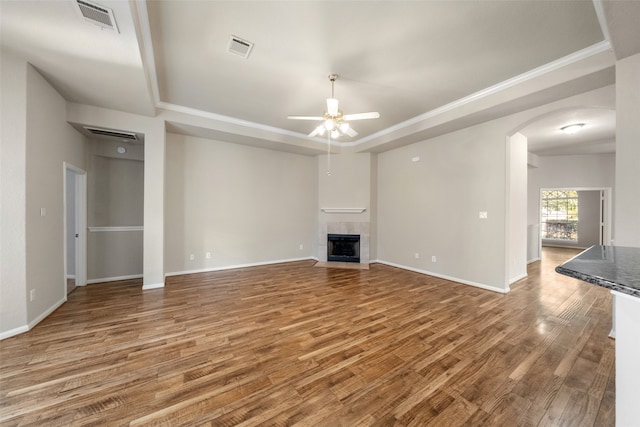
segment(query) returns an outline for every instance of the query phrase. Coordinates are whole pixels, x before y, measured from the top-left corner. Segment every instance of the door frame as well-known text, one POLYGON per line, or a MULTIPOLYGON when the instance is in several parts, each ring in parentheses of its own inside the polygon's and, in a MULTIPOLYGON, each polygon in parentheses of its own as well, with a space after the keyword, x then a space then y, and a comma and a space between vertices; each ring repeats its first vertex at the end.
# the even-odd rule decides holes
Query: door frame
POLYGON ((75 276, 75 282, 76 286, 85 286, 87 283, 87 172, 67 162, 63 162, 63 215, 64 219, 63 224, 64 235, 63 244, 64 282, 64 293, 66 301, 67 278, 68 274, 67 267, 67 205, 67 172, 69 171, 73 173, 75 177, 75 184, 74 188, 75 194, 75 232, 78 236, 76 241, 75 262, 76 269, 75 276))

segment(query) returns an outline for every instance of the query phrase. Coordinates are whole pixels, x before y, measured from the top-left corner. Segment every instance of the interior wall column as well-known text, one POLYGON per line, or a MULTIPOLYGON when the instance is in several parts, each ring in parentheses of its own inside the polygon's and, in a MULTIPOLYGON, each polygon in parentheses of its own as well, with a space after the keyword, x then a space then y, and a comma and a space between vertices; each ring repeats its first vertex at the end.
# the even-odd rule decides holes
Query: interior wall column
POLYGON ((616 168, 615 179, 616 185, 614 198, 615 206, 614 241, 616 246, 623 246, 640 247, 640 192, 638 185, 640 178, 640 124, 639 116, 640 106, 640 53, 621 60, 616 63, 616 168))
POLYGON ((144 156, 145 160, 144 175, 144 233, 143 246, 144 250, 143 259, 143 290, 164 287, 164 216, 165 177, 166 136, 164 120, 156 120, 149 132, 145 135, 144 156))

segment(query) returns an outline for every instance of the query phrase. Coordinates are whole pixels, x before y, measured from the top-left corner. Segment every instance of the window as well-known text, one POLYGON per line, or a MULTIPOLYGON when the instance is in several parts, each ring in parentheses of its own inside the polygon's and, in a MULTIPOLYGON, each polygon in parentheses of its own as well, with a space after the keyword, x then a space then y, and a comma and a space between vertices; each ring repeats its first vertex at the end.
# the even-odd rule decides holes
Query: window
POLYGON ((577 242, 578 238, 577 226, 578 224, 578 195, 576 190, 552 190, 550 191, 542 191, 541 214, 541 227, 542 239, 549 239, 571 241, 577 242))

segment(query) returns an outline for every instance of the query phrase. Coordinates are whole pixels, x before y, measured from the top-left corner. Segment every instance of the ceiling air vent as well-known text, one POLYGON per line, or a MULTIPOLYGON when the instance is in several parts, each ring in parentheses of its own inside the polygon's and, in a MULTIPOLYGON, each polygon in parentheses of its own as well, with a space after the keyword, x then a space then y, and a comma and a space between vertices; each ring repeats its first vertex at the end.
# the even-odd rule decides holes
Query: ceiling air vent
POLYGON ((83 0, 76 0, 80 13, 85 21, 89 22, 102 28, 112 30, 118 33, 118 30, 113 12, 111 9, 83 0))
POLYGON ((94 135, 113 138, 124 139, 133 141, 137 141, 138 139, 136 134, 131 132, 127 132, 107 129, 88 127, 83 127, 89 132, 94 135))
POLYGON ((233 35, 231 35, 228 46, 228 51, 235 54, 240 56, 246 59, 249 55, 254 45, 254 44, 248 41, 233 35))

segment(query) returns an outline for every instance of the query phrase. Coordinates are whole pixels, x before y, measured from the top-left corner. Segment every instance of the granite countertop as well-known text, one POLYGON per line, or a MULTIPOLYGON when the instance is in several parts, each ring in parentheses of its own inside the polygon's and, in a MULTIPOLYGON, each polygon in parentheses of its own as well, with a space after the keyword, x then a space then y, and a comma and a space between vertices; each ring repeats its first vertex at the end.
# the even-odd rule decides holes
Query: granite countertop
POLYGON ((640 298, 640 248, 629 247, 603 246, 597 245, 584 251, 555 269, 558 273, 623 293, 640 298))

